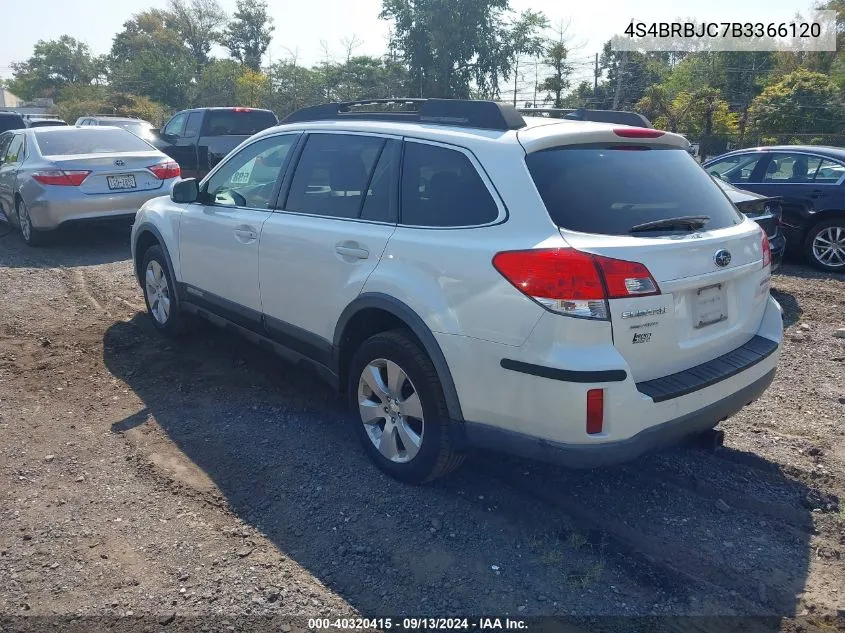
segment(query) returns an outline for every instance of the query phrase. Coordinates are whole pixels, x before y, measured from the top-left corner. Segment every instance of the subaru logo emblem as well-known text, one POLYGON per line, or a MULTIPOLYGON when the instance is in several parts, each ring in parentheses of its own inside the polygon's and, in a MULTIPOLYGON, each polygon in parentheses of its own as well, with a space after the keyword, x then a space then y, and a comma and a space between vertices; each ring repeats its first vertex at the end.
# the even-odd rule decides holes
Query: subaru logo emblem
POLYGON ((714 255, 714 262, 717 266, 722 267, 726 267, 731 261, 731 253, 724 249, 719 249, 714 255))
POLYGON ((126 162, 121 159, 118 159, 114 161, 114 165, 120 167, 124 166, 126 162))

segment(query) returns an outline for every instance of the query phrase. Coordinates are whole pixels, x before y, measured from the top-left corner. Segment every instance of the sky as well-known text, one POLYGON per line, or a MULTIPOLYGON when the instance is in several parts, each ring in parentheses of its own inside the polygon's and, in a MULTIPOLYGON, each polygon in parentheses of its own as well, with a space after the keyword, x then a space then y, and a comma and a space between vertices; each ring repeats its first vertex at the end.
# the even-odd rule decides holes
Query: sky
MULTIPOLYGON (((678 18, 695 18, 700 21, 734 21, 775 22, 788 21, 798 12, 808 15, 812 0, 709 0, 705 2, 685 0, 648 0, 635 3, 624 0, 585 1, 564 3, 559 0, 511 0, 511 7, 518 11, 530 8, 544 12, 553 24, 568 23, 567 33, 578 77, 590 77, 591 61, 606 40, 622 32, 632 18, 642 21, 672 21, 678 18)), ((268 57, 275 60, 297 54, 300 62, 309 65, 316 63, 325 57, 321 42, 326 42, 331 57, 340 58, 345 55, 344 39, 361 42, 355 49, 356 54, 382 54, 387 47, 388 23, 378 19, 382 0, 268 0, 276 28, 268 57)), ((167 0, 38 0, 36 12, 29 3, 18 0, 0 0, 0 13, 5 24, 15 28, 5 28, 0 39, 0 77, 10 77, 12 61, 26 61, 38 39, 54 39, 67 34, 88 44, 96 55, 108 52, 113 37, 132 14, 146 9, 166 6, 167 0)), ((235 0, 219 0, 230 16, 235 7, 235 0)))

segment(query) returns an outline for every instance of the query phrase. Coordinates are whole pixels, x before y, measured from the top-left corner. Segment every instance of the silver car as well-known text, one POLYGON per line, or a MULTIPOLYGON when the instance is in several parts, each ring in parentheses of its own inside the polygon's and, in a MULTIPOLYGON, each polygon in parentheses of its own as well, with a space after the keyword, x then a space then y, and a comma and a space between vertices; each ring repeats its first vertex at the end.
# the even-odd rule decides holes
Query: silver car
POLYGON ((0 135, 0 209, 11 222, 20 228, 25 241, 32 246, 42 243, 50 232, 67 222, 105 218, 132 217, 146 201, 169 193, 172 186, 180 177, 180 168, 172 159, 132 133, 117 127, 44 127, 8 131, 0 135))

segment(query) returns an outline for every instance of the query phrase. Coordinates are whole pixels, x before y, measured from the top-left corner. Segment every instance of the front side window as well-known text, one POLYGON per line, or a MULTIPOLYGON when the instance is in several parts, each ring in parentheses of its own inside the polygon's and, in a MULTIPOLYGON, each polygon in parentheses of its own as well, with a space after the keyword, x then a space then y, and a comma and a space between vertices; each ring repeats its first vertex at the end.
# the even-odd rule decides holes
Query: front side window
MULTIPOLYGON (((389 203, 390 187, 389 178, 378 178, 378 191, 373 191, 371 185, 375 168, 380 159, 387 141, 383 138, 370 136, 334 134, 311 134, 295 170, 284 210, 339 218, 355 219, 361 217, 362 207, 389 203)), ((384 215, 384 211, 372 208, 367 211, 374 216, 384 215)))
POLYGON ((205 186, 207 197, 212 204, 219 206, 231 206, 264 209, 268 208, 276 182, 287 159, 298 137, 295 133, 264 138, 244 148, 225 163, 210 177, 205 186))
POLYGON ((471 161, 461 152, 439 146, 415 142, 406 142, 402 171, 401 200, 401 223, 412 226, 441 227, 473 226, 487 224, 496 220, 499 212, 497 205, 471 161))
POLYGON ((168 122, 163 131, 163 135, 176 136, 180 136, 183 128, 186 121, 187 115, 186 113, 181 113, 176 115, 168 122))
POLYGON ((764 154, 756 153, 753 154, 733 155, 717 161, 707 167, 707 172, 714 176, 731 183, 748 183, 758 163, 764 154))

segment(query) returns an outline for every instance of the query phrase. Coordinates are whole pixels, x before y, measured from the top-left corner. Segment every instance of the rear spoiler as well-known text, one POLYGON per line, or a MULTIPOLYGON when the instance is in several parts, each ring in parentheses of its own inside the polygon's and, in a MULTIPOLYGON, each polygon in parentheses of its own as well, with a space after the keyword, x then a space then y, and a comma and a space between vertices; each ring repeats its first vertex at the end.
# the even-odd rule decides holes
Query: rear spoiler
POLYGON ((528 108, 517 108, 519 113, 530 116, 545 116, 553 118, 618 124, 638 127, 653 128, 652 123, 644 116, 638 113, 625 111, 605 110, 590 110, 585 108, 573 109, 549 108, 528 108))

